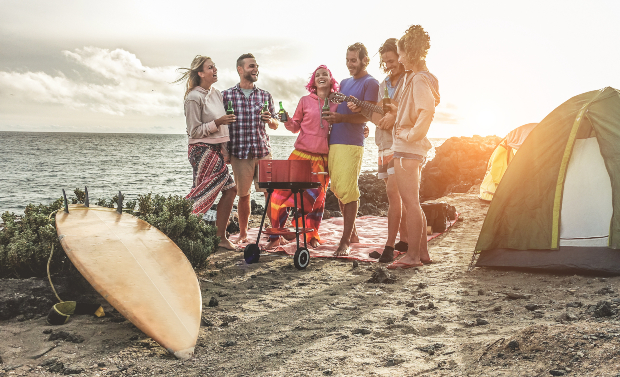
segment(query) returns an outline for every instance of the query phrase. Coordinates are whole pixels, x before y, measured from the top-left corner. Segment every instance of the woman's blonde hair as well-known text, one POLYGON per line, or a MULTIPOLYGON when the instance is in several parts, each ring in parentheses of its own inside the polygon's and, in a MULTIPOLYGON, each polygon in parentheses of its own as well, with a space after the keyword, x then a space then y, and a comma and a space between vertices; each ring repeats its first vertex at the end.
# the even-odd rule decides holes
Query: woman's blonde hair
POLYGON ((206 61, 211 59, 210 57, 199 55, 197 55, 193 60, 190 68, 180 68, 176 71, 184 71, 181 77, 180 77, 172 83, 182 82, 182 81, 186 80, 186 87, 185 98, 191 90, 200 85, 200 77, 198 73, 203 71, 203 66, 206 61))
POLYGON ((398 41, 398 46, 401 51, 400 52, 406 56, 410 62, 418 66, 425 66, 425 62, 426 56, 430 47, 430 38, 427 32, 419 25, 412 25, 407 29, 405 33, 398 41))

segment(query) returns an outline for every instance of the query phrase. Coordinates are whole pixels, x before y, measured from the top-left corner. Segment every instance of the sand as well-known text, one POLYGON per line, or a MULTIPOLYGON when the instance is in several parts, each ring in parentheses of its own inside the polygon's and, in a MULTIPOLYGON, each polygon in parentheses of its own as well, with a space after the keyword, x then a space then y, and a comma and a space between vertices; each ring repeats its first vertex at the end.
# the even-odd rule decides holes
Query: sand
POLYGON ((617 376, 620 369, 620 325, 617 314, 619 277, 602 277, 481 269, 467 270, 488 205, 477 200, 475 187, 470 193, 450 195, 442 198, 460 211, 460 219, 451 230, 430 242, 430 254, 437 263, 412 270, 396 271, 394 284, 368 283, 378 264, 369 263, 315 258, 304 272, 296 270, 290 257, 275 255, 262 256, 259 264, 244 265, 241 252, 219 252, 213 255, 209 268, 198 272, 204 303, 204 319, 194 357, 186 361, 177 360, 121 317, 112 312, 105 319, 74 315, 66 325, 56 327, 46 326, 44 317, 21 321, 16 319, 0 322, 0 376, 45 376, 67 374, 90 376, 330 376, 545 376, 558 375, 581 376, 617 376), (51 334, 66 340, 48 340, 51 334))

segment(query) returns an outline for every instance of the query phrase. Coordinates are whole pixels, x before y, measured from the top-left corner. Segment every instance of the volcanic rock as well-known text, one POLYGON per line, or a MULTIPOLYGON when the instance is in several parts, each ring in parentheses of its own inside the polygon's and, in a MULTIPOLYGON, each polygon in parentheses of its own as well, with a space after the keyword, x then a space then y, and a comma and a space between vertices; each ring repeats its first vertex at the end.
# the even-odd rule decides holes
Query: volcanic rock
POLYGON ((420 189, 421 201, 439 198, 450 193, 465 193, 474 185, 481 183, 486 171, 488 160, 494 150, 502 138, 495 136, 483 137, 477 136, 471 137, 451 137, 440 146, 435 149, 435 157, 423 167, 420 189))

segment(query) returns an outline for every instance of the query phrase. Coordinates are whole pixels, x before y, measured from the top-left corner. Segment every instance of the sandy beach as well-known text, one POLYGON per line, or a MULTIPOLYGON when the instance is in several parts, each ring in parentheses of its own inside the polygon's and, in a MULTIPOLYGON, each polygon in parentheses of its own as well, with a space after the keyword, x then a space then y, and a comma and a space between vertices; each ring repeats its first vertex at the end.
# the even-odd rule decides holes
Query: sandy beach
MULTIPOLYGON (((392 272, 396 280, 392 285, 368 282, 380 264, 315 258, 304 272, 296 270, 290 257, 275 255, 262 256, 259 264, 245 265, 239 252, 218 252, 211 257, 209 267, 198 272, 203 298, 203 322, 194 357, 183 362, 175 358, 105 304, 107 317, 73 316, 66 325, 53 327, 45 324, 45 317, 20 316, 1 322, 0 376, 47 376, 73 374, 87 376, 137 376, 160 375, 197 376, 505 376, 616 376, 620 367, 620 326, 618 322, 618 278, 482 269, 467 270, 488 205, 477 198, 476 186, 469 193, 451 194, 440 199, 456 207, 461 219, 446 233, 430 242, 430 254, 437 263, 416 269, 392 272)), ((42 279, 28 279, 38 288, 39 296, 53 297, 42 279)), ((0 291, 9 289, 16 280, 0 280, 0 291)))

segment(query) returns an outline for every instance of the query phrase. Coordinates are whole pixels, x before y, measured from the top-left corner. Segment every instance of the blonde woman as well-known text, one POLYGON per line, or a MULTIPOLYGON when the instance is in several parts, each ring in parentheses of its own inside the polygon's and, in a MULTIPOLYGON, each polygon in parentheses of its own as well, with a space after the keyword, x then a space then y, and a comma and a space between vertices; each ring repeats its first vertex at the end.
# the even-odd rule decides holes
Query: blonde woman
POLYGON ((188 157, 193 169, 193 186, 186 198, 193 201, 193 213, 200 215, 209 210, 220 192, 222 196, 217 207, 216 227, 220 242, 218 246, 231 250, 235 249, 234 245, 226 238, 226 228, 237 191, 235 183, 227 168, 228 156, 226 146, 229 139, 228 124, 235 122, 235 115, 226 115, 221 92, 211 86, 218 80, 216 67, 210 57, 198 55, 193 60, 190 68, 181 69, 184 73, 176 82, 186 81, 186 90, 184 104, 184 109, 186 120, 186 130, 188 137, 188 157))
POLYGON ((407 232, 409 237, 408 250, 402 258, 389 265, 387 269, 406 269, 432 263, 428 250, 426 234, 426 219, 420 205, 419 199, 420 177, 421 168, 432 145, 426 136, 434 116, 435 109, 440 100, 437 78, 429 72, 425 61, 430 45, 430 38, 420 25, 412 25, 397 43, 399 60, 404 66, 407 72, 403 82, 395 92, 395 101, 399 106, 391 105, 391 110, 379 123, 380 128, 393 130, 393 143, 395 175, 402 201, 406 209, 407 232))

